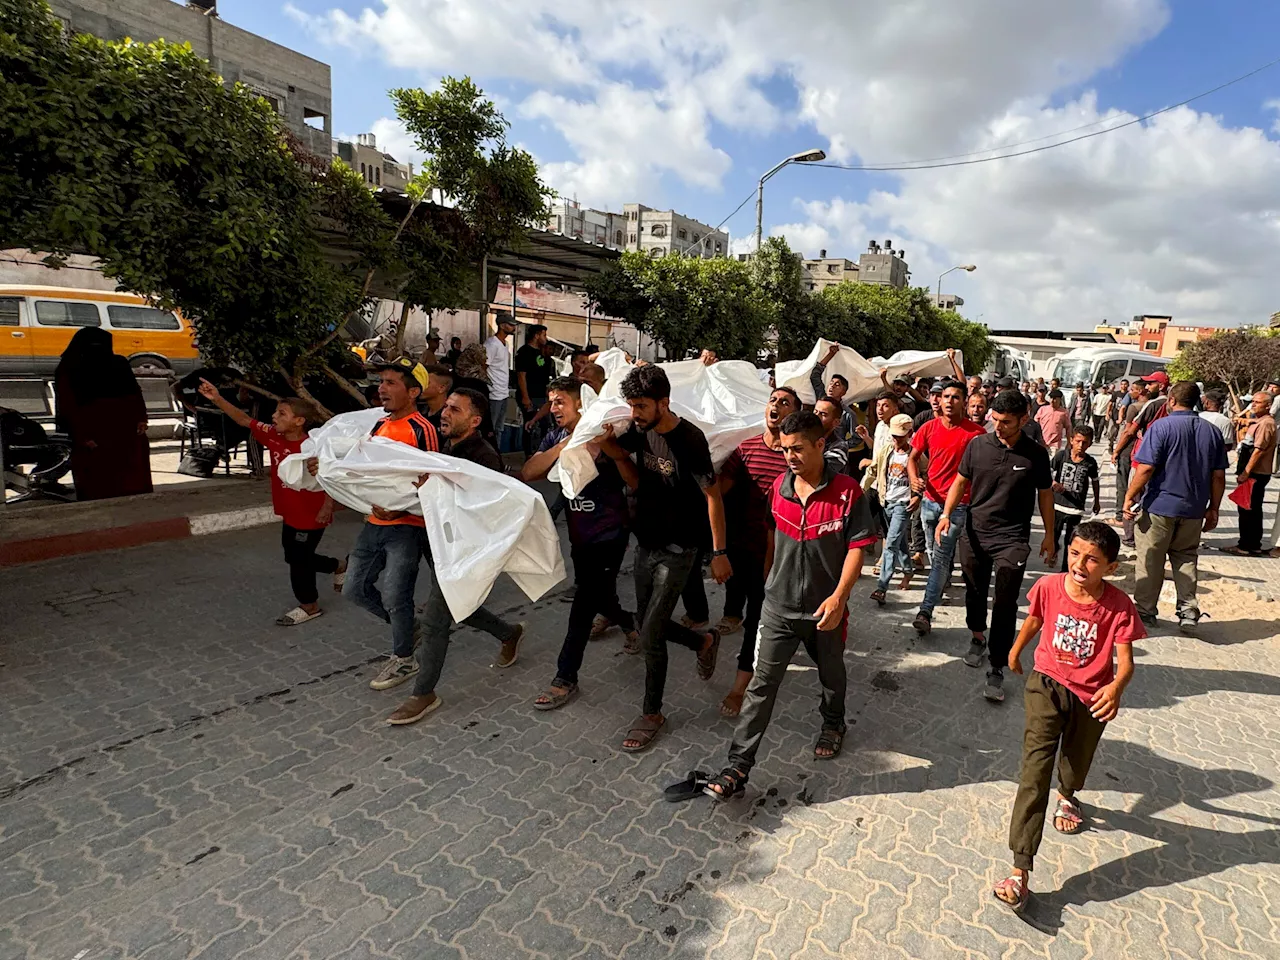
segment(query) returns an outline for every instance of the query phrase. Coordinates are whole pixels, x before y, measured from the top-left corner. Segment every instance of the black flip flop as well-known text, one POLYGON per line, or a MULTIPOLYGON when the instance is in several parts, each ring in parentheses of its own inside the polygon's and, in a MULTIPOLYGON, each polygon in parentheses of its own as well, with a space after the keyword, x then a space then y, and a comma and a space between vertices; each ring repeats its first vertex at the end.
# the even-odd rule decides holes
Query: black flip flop
POLYGON ((710 780, 709 774, 701 770, 694 770, 689 772, 688 777, 684 780, 669 785, 663 791, 664 799, 670 802, 678 802, 688 800, 702 795, 704 789, 710 780))

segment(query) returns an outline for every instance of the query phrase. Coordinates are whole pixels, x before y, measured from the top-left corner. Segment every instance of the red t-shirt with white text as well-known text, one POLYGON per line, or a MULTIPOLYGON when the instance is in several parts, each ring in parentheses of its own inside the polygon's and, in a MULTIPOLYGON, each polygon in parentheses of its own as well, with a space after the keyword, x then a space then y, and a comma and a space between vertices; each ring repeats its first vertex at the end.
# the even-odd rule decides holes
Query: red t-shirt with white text
POLYGON ((1076 602, 1065 591, 1065 578, 1069 575, 1060 573, 1042 576, 1028 592, 1029 616, 1040 618, 1043 622, 1034 660, 1035 670, 1062 683, 1084 702, 1089 703, 1096 692, 1114 680, 1113 648, 1116 643, 1130 643, 1147 635, 1133 601, 1111 583, 1104 584, 1102 596, 1096 601, 1087 605, 1076 602))
POLYGON ((275 513, 289 526, 298 530, 314 530, 328 527, 328 522, 322 523, 315 519, 326 501, 324 492, 299 491, 285 487, 278 477, 278 464, 287 457, 301 451, 302 440, 287 440, 273 426, 254 420, 250 426, 251 435, 270 453, 272 502, 275 513))
MULTIPOLYGON (((955 480, 964 451, 970 441, 985 434, 984 426, 965 419, 955 426, 950 426, 943 418, 937 417, 926 423, 916 431, 912 439, 912 448, 925 454, 929 460, 927 471, 925 495, 936 504, 944 504, 951 485, 955 480)), ((960 502, 966 505, 969 501, 968 491, 960 502)))

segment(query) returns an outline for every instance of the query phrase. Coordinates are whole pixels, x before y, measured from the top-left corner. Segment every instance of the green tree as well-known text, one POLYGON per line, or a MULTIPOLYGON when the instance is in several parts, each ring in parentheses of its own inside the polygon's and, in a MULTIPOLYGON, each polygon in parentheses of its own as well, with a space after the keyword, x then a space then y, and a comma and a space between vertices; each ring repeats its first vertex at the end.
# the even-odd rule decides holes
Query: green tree
POLYGON ((714 349, 722 358, 755 360, 764 343, 772 316, 772 304, 763 296, 748 264, 725 258, 706 259, 675 256, 652 258, 633 250, 586 283, 588 295, 594 305, 610 315, 626 320, 663 345, 669 357, 683 358, 688 351, 704 348, 714 349))
POLYGON ((1186 345, 1166 369, 1173 380, 1196 380, 1210 385, 1225 384, 1239 397, 1246 396, 1272 379, 1280 377, 1280 332, 1249 328, 1238 330, 1224 330, 1207 339, 1186 345))
POLYGON ((186 44, 109 42, 85 35, 66 36, 43 0, 0 0, 0 129, 7 130, 6 163, 0 167, 0 244, 47 252, 52 266, 73 252, 93 256, 120 286, 182 310, 193 322, 205 357, 263 377, 279 374, 306 396, 308 377, 324 373, 359 398, 340 370, 351 358, 342 341, 347 321, 368 305, 375 275, 412 304, 428 309, 463 306, 474 298, 476 265, 484 255, 517 239, 520 229, 545 217, 547 191, 529 154, 505 144, 506 121, 470 80, 444 79, 437 91, 393 90, 398 112, 429 159, 408 201, 379 201, 346 165, 304 154, 266 102, 241 84, 228 88, 186 44), (437 188, 449 200, 446 207, 423 202, 437 188))

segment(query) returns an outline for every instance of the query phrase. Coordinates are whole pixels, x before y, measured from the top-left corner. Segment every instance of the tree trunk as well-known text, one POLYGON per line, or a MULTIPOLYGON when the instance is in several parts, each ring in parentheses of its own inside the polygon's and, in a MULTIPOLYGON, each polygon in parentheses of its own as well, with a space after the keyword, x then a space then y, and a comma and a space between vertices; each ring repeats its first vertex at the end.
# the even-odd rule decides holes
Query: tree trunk
POLYGON ((340 374, 335 371, 327 364, 322 364, 321 368, 323 372, 341 388, 351 396, 359 401, 362 407, 368 408, 369 404, 364 394, 356 387, 340 374))
POLYGON ((394 353, 390 359, 396 359, 404 354, 404 343, 406 334, 407 322, 411 309, 411 305, 405 301, 402 305, 401 313, 395 336, 394 353))
POLYGON ((278 372, 285 378, 298 397, 308 401, 314 405, 320 417, 325 421, 332 418, 333 414, 330 410, 311 394, 300 376, 293 375, 282 365, 277 367, 278 372))

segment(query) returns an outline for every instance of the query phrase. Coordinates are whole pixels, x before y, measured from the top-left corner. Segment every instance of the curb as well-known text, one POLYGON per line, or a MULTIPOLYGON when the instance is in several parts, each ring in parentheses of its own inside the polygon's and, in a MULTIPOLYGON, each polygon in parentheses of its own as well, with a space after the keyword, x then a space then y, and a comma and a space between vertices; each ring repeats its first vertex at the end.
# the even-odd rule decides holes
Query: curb
POLYGON ((122 526, 37 538, 0 543, 0 567, 14 566, 70 556, 247 529, 276 522, 277 518, 270 504, 253 507, 188 517, 183 516, 122 526))

